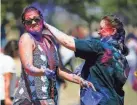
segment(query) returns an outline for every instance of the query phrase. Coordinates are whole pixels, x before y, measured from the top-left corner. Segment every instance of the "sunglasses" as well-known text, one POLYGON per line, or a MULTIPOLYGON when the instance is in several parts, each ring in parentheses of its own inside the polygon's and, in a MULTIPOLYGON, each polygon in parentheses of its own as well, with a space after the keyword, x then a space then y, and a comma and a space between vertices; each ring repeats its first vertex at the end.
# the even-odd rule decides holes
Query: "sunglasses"
POLYGON ((41 19, 40 17, 35 17, 32 19, 24 20, 24 24, 28 25, 32 25, 33 21, 36 23, 38 23, 42 20, 41 19))

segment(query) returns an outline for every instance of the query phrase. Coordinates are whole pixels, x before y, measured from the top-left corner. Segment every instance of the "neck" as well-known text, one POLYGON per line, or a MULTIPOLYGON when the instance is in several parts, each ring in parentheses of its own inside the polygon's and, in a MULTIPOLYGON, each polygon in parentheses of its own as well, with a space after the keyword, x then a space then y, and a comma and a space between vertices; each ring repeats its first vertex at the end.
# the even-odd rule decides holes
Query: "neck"
POLYGON ((112 36, 102 36, 101 39, 108 39, 112 36))
POLYGON ((41 41, 42 39, 42 35, 43 34, 39 35, 34 36, 34 37, 37 41, 41 41))
POLYGON ((29 32, 37 41, 41 41, 42 37, 42 31, 40 32, 29 32))

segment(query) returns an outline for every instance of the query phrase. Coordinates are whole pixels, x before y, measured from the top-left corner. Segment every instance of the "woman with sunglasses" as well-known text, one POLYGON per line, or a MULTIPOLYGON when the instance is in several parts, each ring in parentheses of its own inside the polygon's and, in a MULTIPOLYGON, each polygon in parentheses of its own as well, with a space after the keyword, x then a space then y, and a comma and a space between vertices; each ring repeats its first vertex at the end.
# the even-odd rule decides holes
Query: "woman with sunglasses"
MULTIPOLYGON (((94 38, 90 38, 82 40, 71 37, 60 31, 54 27, 46 23, 45 24, 46 27, 50 30, 52 34, 58 41, 61 44, 71 50, 75 51, 75 55, 78 57, 85 59, 85 63, 82 70, 81 75, 83 78, 92 82, 96 89, 96 92, 99 92, 102 96, 102 100, 95 105, 124 105, 124 93, 123 88, 122 88, 126 81, 128 76, 129 71, 129 67, 127 61, 125 57, 128 53, 128 50, 124 42, 125 38, 125 31, 123 27, 124 27, 122 23, 119 19, 114 16, 109 15, 111 16, 106 16, 101 19, 99 33, 101 37, 100 39, 94 38)), ((81 98, 82 100, 84 96, 86 100, 81 101, 81 105, 93 105, 88 103, 88 102, 93 103, 91 99, 91 95, 87 95, 89 93, 87 89, 85 92, 85 90, 81 88, 81 98), (88 93, 87 94, 83 94, 86 93, 88 93)), ((95 98, 93 101, 99 100, 95 98)))
POLYGON ((56 79, 56 75, 57 75, 67 80, 75 83, 80 84, 85 87, 88 86, 92 87, 92 83, 89 82, 84 80, 80 77, 74 74, 62 71, 59 62, 60 64, 59 59, 55 42, 52 38, 49 32, 44 28, 43 19, 42 13, 36 8, 32 6, 28 6, 23 12, 22 17, 22 22, 26 30, 26 34, 25 32, 21 37, 19 41, 19 51, 20 57, 22 64, 22 72, 18 88, 15 94, 14 101, 13 105, 55 105, 57 101, 56 79), (43 32, 45 33, 43 35, 42 31, 43 32))

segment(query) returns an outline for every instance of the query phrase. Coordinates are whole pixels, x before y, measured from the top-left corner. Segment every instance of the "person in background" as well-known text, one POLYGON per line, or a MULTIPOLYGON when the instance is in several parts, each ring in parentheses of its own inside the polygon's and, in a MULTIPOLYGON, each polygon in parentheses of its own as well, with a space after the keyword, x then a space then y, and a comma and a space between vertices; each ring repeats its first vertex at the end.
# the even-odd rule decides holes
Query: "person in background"
POLYGON ((134 27, 133 30, 127 35, 126 40, 126 44, 129 50, 129 53, 127 57, 126 57, 130 67, 130 71, 128 79, 131 84, 133 89, 136 91, 137 91, 137 75, 136 77, 137 69, 137 36, 136 38, 134 27))
POLYGON ((14 95, 16 84, 16 68, 14 60, 14 57, 15 59, 18 55, 18 42, 16 40, 13 40, 9 41, 6 45, 4 49, 4 54, 2 53, 0 53, 0 95, 1 105, 12 105, 12 102, 14 95))
POLYGON ((89 29, 84 25, 83 25, 80 24, 76 26, 77 36, 76 38, 81 39, 87 38, 89 35, 89 29))

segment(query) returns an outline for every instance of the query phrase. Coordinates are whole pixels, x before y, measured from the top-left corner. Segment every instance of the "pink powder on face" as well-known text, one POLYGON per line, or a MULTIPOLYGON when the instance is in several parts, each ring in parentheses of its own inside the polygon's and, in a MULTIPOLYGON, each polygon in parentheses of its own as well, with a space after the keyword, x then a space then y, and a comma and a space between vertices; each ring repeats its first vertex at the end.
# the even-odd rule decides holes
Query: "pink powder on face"
MULTIPOLYGON (((25 23, 25 27, 27 31, 32 32, 40 32, 42 30, 43 26, 43 21, 42 18, 40 22, 29 25, 26 25, 25 23)), ((35 18, 36 17, 40 17, 38 11, 34 10, 30 10, 26 12, 24 18, 25 16, 25 20, 29 20, 35 18)))
POLYGON ((100 23, 100 25, 99 34, 104 37, 105 36, 107 36, 112 35, 113 31, 114 33, 114 29, 111 25, 110 23, 109 25, 109 22, 105 20, 102 20, 100 23))

